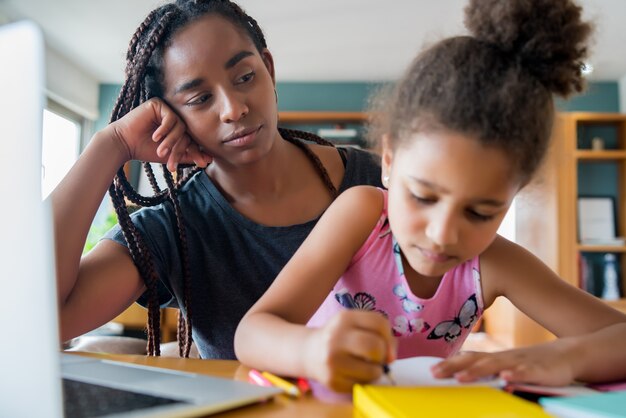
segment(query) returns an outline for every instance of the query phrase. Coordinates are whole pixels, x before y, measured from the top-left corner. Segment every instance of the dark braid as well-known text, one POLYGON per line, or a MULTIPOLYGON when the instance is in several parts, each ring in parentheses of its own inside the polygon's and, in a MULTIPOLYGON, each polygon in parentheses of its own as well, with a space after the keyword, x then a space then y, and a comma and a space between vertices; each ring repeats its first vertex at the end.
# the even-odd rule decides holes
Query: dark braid
MULTIPOLYGON (((191 169, 180 165, 176 173, 176 181, 165 165, 161 165, 168 189, 163 190, 159 187, 151 163, 144 163, 143 167, 154 193, 154 196, 141 196, 130 184, 122 168, 117 172, 109 191, 118 219, 132 259, 144 281, 146 289, 148 317, 147 326, 147 351, 149 355, 160 355, 160 310, 158 294, 158 278, 150 252, 143 237, 132 221, 127 206, 127 201, 142 207, 149 207, 168 202, 172 204, 176 221, 176 244, 180 255, 183 278, 183 304, 179 312, 177 331, 180 355, 188 358, 192 342, 191 277, 185 222, 178 199, 178 192, 191 177, 202 168, 196 167, 191 169)), ((245 31, 260 53, 266 48, 266 40, 257 22, 249 16, 236 4, 226 0, 178 0, 153 10, 138 27, 131 39, 126 57, 126 78, 113 109, 110 121, 113 122, 121 118, 137 106, 153 97, 163 97, 163 77, 162 70, 163 54, 178 31, 199 18, 211 14, 218 14, 245 31)), ((326 145, 330 143, 312 134, 293 130, 279 129, 281 136, 301 149, 314 165, 333 197, 338 194, 320 160, 302 140, 326 145)))
POLYGON ((300 148, 311 161, 320 175, 324 183, 332 195, 333 199, 338 196, 338 192, 331 180, 326 169, 317 155, 313 152, 310 149, 306 144, 299 139, 315 142, 319 144, 330 146, 334 146, 332 143, 318 136, 308 132, 301 131, 282 128, 279 128, 279 132, 283 138, 300 148))

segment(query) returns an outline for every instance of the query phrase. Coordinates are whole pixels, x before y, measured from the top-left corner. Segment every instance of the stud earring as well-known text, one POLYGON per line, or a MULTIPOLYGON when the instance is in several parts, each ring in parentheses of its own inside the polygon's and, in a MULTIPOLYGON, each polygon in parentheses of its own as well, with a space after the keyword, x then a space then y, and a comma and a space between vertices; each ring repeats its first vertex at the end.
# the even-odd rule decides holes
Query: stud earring
POLYGON ((383 185, 386 187, 388 187, 388 184, 390 177, 387 175, 383 177, 383 185))

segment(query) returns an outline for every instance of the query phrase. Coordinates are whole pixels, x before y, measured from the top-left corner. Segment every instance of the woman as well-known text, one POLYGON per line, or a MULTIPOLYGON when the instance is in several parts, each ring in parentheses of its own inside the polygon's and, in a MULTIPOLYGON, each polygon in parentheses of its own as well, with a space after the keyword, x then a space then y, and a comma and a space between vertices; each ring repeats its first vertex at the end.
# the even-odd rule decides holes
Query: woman
POLYGON ((133 35, 127 55, 126 78, 108 126, 96 134, 69 174, 52 194, 55 220, 58 281, 62 340, 67 340, 109 321, 138 299, 148 307, 148 353, 159 355, 159 306, 179 307, 185 319, 179 322, 180 355, 188 355, 193 335, 202 358, 234 358, 233 337, 238 321, 264 292, 338 193, 355 184, 380 184, 379 162, 368 153, 352 150, 341 152, 313 135, 278 129, 273 59, 258 23, 233 2, 208 0, 171 2, 152 11, 133 35), (184 177, 180 173, 178 184, 166 171, 167 191, 159 190, 150 169, 147 173, 156 191, 153 197, 138 196, 128 184, 120 167, 132 159, 165 164, 174 172, 180 163, 194 163, 201 168, 184 177), (121 224, 81 260, 81 253, 90 224, 108 187, 121 224), (129 216, 126 207, 126 200, 149 207, 129 216), (317 141, 323 144, 306 145, 301 139, 317 141))

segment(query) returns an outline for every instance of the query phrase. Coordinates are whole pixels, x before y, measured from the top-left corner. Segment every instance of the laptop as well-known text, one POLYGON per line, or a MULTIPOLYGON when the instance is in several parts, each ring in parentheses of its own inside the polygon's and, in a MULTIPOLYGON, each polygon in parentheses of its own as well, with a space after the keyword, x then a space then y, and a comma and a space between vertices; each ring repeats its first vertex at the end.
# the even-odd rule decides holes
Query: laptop
POLYGON ((92 416, 138 417, 151 416, 197 416, 223 411, 268 399, 282 390, 257 386, 245 382, 60 353, 51 213, 51 207, 41 199, 41 132, 44 84, 43 37, 37 26, 29 21, 0 26, 0 165, 0 218, 3 222, 0 237, 0 276, 3 289, 3 299, 0 305, 0 417, 49 417, 54 418, 92 416), (76 406, 73 396, 88 394, 95 390, 94 402, 87 400, 76 406))

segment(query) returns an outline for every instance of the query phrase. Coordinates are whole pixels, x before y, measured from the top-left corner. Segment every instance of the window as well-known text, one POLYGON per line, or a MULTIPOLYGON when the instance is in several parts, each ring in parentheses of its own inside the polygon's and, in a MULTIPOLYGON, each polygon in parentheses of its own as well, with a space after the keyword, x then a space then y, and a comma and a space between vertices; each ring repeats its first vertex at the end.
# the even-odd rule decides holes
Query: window
POLYGON ((44 111, 43 118, 42 157, 42 198, 46 198, 60 182, 78 158, 80 152, 83 118, 70 112, 54 102, 49 102, 47 107, 44 111))
POLYGON ((498 234, 511 241, 515 243, 516 237, 516 230, 515 232, 516 224, 516 199, 515 197, 498 230, 498 234))

